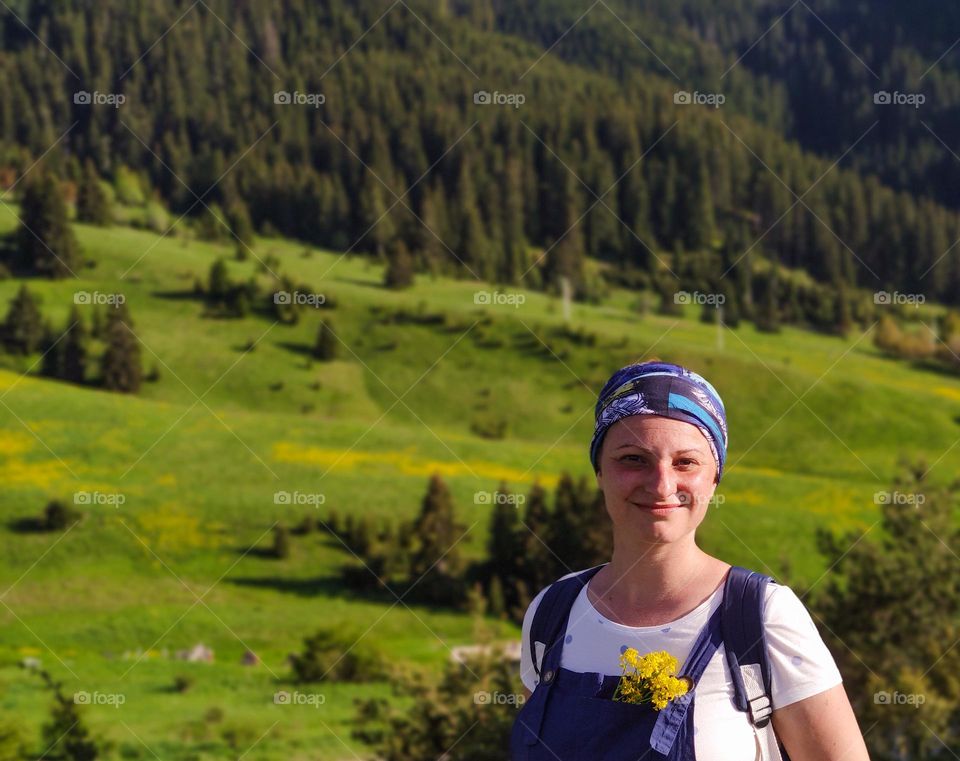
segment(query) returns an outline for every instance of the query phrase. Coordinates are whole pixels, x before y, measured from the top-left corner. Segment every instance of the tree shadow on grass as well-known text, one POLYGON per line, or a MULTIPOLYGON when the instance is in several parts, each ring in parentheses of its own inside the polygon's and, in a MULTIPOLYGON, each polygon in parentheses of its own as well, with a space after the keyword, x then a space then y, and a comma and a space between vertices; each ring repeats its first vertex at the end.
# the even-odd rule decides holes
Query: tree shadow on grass
POLYGON ((12 532, 21 534, 44 533, 49 533, 52 531, 47 525, 44 519, 39 517, 30 516, 11 520, 7 522, 6 526, 12 532))
MULTIPOLYGON (((381 587, 360 590, 348 586, 340 575, 319 576, 307 578, 290 578, 279 575, 267 575, 228 579, 229 583, 248 588, 266 589, 307 598, 316 597, 334 597, 347 600, 389 604, 396 602, 396 597, 385 588, 381 587)), ((371 585, 378 585, 378 581, 369 573, 371 585)), ((395 590, 398 595, 402 595, 402 590, 395 590)))

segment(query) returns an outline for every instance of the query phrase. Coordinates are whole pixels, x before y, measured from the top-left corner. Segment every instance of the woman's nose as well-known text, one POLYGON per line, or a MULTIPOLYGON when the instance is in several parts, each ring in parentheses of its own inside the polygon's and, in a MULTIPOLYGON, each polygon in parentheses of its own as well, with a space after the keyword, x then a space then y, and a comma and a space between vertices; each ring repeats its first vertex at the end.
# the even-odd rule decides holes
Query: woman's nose
POLYGON ((653 470, 649 487, 652 493, 656 495, 659 499, 665 499, 673 496, 676 491, 676 485, 677 479, 671 463, 657 463, 653 470))

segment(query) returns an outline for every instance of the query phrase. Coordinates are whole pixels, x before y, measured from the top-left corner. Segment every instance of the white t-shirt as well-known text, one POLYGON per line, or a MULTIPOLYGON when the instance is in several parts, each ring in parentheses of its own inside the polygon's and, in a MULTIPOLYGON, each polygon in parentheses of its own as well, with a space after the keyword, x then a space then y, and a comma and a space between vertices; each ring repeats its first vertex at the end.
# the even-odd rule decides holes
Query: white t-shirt
MULTIPOLYGON (((576 672, 596 672, 608 675, 622 674, 618 659, 623 649, 634 646, 641 654, 665 649, 684 664, 702 628, 722 602, 723 584, 710 597, 688 614, 672 622, 653 627, 632 627, 613 622, 602 615, 588 599, 585 585, 573 604, 567 626, 560 666, 576 672)), ((832 688, 842 682, 842 677, 803 603, 789 587, 770 583, 766 590, 764 619, 771 673, 772 702, 775 708, 780 708, 832 688)), ((709 662, 697 686, 694 704, 694 743, 698 761, 755 761, 756 745, 747 714, 736 710, 733 702, 734 691, 722 643, 709 662)), ((521 680, 531 692, 539 681, 531 659, 529 637, 534 613, 547 588, 532 600, 523 619, 521 651, 521 680)), ((537 663, 542 660, 544 645, 537 641, 537 663)))

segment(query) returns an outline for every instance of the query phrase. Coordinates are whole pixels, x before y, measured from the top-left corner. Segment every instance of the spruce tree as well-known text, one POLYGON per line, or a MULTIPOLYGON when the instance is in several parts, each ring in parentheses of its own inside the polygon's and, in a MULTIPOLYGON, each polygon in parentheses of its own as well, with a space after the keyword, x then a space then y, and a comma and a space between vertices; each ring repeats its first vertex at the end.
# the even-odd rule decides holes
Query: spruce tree
POLYGON ((228 299, 232 285, 226 263, 223 258, 217 258, 212 264, 208 275, 207 296, 207 301, 212 307, 221 308, 225 305, 228 299))
POLYGON ((444 197, 442 190, 430 190, 425 191, 420 217, 422 222, 417 232, 417 241, 416 246, 424 266, 433 276, 438 276, 451 267, 450 260, 459 267, 459 262, 455 261, 447 249, 443 237, 446 231, 446 214, 444 197))
POLYGON ((396 235, 396 226, 393 216, 394 209, 390 209, 394 200, 378 178, 374 176, 372 172, 367 172, 363 182, 360 196, 361 218, 362 230, 366 232, 365 239, 378 261, 383 261, 387 243, 396 235))
POLYGON ((702 158, 694 163, 695 168, 687 204, 688 210, 683 228, 685 235, 684 243, 687 250, 692 251, 698 251, 707 247, 711 244, 714 232, 714 220, 713 199, 705 162, 702 158))
POLYGON ((107 198, 92 160, 87 158, 78 188, 77 203, 77 220, 104 227, 110 223, 110 210, 107 198))
POLYGON ((414 261, 403 241, 399 238, 395 238, 389 245, 387 249, 387 267, 385 273, 384 285, 389 288, 397 290, 407 288, 414 284, 414 261))
POLYGON ((777 265, 773 264, 767 274, 759 304, 756 310, 755 324, 758 330, 775 333, 780 331, 780 287, 776 271, 777 265))
POLYGON ((18 254, 20 265, 28 272, 52 278, 62 278, 74 275, 79 265, 79 247, 68 219, 67 210, 59 181, 54 175, 46 173, 34 180, 28 180, 23 194, 21 213, 22 224, 17 233, 18 254))
POLYGON ((58 379, 62 378, 62 339, 53 328, 49 321, 45 321, 43 335, 42 346, 43 354, 41 368, 41 375, 50 378, 58 379))
POLYGON ((105 339, 107 346, 101 358, 100 368, 102 385, 108 390, 126 393, 135 393, 139 391, 142 379, 141 354, 139 342, 132 330, 133 324, 125 304, 121 304, 119 308, 111 309, 108 314, 105 339))
POLYGON ((23 284, 10 304, 3 326, 4 343, 9 352, 24 355, 33 354, 41 344, 44 337, 44 327, 38 304, 36 300, 25 284, 23 284))
POLYGON ((252 247, 254 243, 254 231, 247 205, 242 200, 238 199, 231 202, 227 211, 227 221, 230 227, 230 231, 238 242, 238 248, 246 253, 246 249, 252 247))
POLYGON ((427 493, 423 499, 420 512, 413 525, 413 535, 417 540, 411 554, 410 571, 410 582, 415 585, 419 596, 436 603, 446 604, 461 602, 463 598, 462 562, 458 542, 464 528, 455 521, 452 498, 446 485, 438 474, 434 474, 430 479, 427 493))
POLYGON ((517 285, 526 268, 526 241, 524 231, 524 218, 522 176, 522 168, 519 159, 511 158, 506 161, 501 180, 503 209, 502 242, 502 249, 497 272, 497 281, 509 285, 517 285))
POLYGON ((54 702, 51 708, 49 721, 43 725, 42 734, 44 751, 43 758, 52 761, 93 761, 99 757, 99 751, 96 744, 92 739, 73 695, 63 693, 61 683, 54 681, 46 671, 41 671, 40 676, 48 687, 53 692, 54 702))
POLYGON ((494 597, 494 582, 499 581, 499 594, 502 599, 502 611, 515 618, 522 617, 526 604, 526 590, 521 568, 524 536, 527 532, 520 522, 519 508, 514 497, 508 490, 506 483, 501 483, 496 493, 497 499, 491 514, 488 542, 488 563, 490 582, 489 594, 492 608, 494 597))
POLYGON ((520 535, 520 542, 522 549, 520 554, 519 575, 525 584, 528 601, 545 586, 558 578, 555 572, 557 562, 547 543, 550 537, 550 514, 547 504, 547 494, 539 482, 535 482, 527 496, 520 535))
POLYGON ((88 356, 88 335, 80 312, 75 305, 68 318, 64 337, 61 342, 62 346, 62 379, 73 383, 84 384, 86 375, 88 356))
POLYGON ((547 291, 555 293, 559 292, 564 277, 571 285, 575 294, 581 295, 583 291, 584 236, 580 221, 579 198, 575 186, 576 180, 568 174, 563 183, 563 191, 559 194, 558 201, 560 208, 556 211, 559 215, 558 235, 562 236, 547 251, 543 265, 543 278, 547 291))

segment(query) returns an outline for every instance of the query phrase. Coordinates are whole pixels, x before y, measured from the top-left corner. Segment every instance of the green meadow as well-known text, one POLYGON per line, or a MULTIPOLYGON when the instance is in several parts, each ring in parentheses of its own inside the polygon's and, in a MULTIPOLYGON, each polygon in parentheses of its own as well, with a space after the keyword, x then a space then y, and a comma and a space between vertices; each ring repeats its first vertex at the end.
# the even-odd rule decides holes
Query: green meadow
MULTIPOLYGON (((294 539, 289 559, 265 557, 273 524, 330 512, 408 519, 417 512, 431 472, 442 473, 467 532, 459 545, 469 557, 483 553, 490 507, 473 497, 505 481, 513 491, 527 492, 536 479, 551 491, 563 471, 592 478, 588 457, 594 397, 613 369, 649 354, 686 364, 710 379, 725 400, 730 429, 728 468, 700 536, 703 547, 729 561, 782 577, 800 591, 820 582, 829 565, 815 550, 815 529, 879 533, 876 491, 889 490, 901 456, 927 459, 934 483, 953 479, 960 456, 960 380, 883 357, 857 328, 845 339, 786 328, 767 335, 744 323, 735 331, 701 323, 693 305, 681 319, 637 311, 638 294, 615 289, 603 305, 573 305, 568 331, 595 334, 593 346, 567 331, 559 301, 528 291, 521 305, 477 305, 474 295, 494 285, 419 276, 415 286, 399 293, 383 289, 381 265, 279 239, 259 239, 256 255, 277 257, 279 270, 337 303, 333 309, 304 311, 298 325, 284 325, 261 313, 238 319, 211 319, 190 291, 217 257, 226 257, 234 278, 265 277, 256 259, 233 261, 233 248, 131 229, 74 226, 82 248, 96 263, 76 280, 28 283, 56 328, 62 329, 77 291, 125 294, 147 371, 156 365, 160 375, 134 398, 39 378, 39 358, 0 357, 0 486, 3 509, 0 549, 0 708, 35 739, 51 700, 39 679, 18 664, 34 655, 71 691, 125 695, 123 706, 90 705, 84 714, 95 735, 113 741, 126 758, 217 758, 248 752, 244 758, 343 759, 365 752, 349 735, 354 697, 389 694, 388 685, 317 684, 326 701, 319 707, 274 705, 274 692, 291 688, 287 656, 320 626, 354 631, 391 659, 441 668, 453 646, 472 642, 473 623, 467 615, 397 601, 390 593, 362 597, 340 586, 339 569, 351 556, 339 542, 319 532, 294 539), (62 534, 16 531, 15 521, 39 515, 51 498, 72 502, 77 491, 123 494, 123 505, 83 505, 84 521, 62 534), (309 358, 320 318, 330 319, 341 343, 338 360, 320 363, 309 358), (178 662, 172 654, 201 642, 216 651, 214 663, 178 662), (323 506, 276 504, 277 491, 324 494, 323 506), (446 315, 447 320, 390 322, 381 318, 395 311, 446 315), (503 440, 480 437, 475 428, 500 421, 507 426, 503 440), (184 694, 172 689, 178 674, 196 681, 184 694), (256 667, 240 664, 247 649, 260 656, 256 667), (223 713, 216 723, 202 719, 214 707, 223 713)), ((0 209, 0 234, 13 230, 17 221, 10 207, 0 209)), ((0 280, 0 303, 7 304, 22 282, 0 280)), ((500 637, 517 638, 517 627, 500 622, 500 637)))

